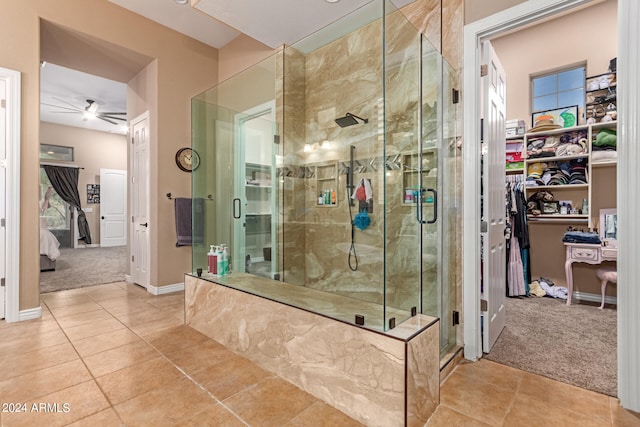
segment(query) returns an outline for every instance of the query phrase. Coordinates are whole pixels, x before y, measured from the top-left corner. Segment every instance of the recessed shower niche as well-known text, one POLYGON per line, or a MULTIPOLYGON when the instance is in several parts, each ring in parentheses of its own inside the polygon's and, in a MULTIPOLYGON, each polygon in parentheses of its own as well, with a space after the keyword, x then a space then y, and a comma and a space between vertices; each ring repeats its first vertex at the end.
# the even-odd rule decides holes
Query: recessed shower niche
POLYGON ((187 323, 368 425, 422 425, 438 401, 439 354, 455 345, 456 328, 450 321, 455 306, 457 217, 455 107, 451 97, 457 75, 424 36, 388 1, 375 0, 335 23, 238 74, 192 99, 192 146, 201 154, 201 165, 193 174, 193 198, 215 195, 199 219, 204 223, 203 245, 193 245, 193 273, 202 268, 202 277, 192 274, 185 280, 187 323), (232 273, 220 278, 206 272, 209 245, 228 245, 232 273), (360 181, 369 183, 365 193, 373 208, 366 224, 355 220, 361 206, 348 200, 360 181), (255 205, 265 209, 259 228, 271 233, 260 242, 250 240, 255 205), (407 186, 425 196, 405 204, 407 186), (377 366, 388 366, 389 377, 381 378, 377 366), (248 158, 262 152, 260 162, 248 158))

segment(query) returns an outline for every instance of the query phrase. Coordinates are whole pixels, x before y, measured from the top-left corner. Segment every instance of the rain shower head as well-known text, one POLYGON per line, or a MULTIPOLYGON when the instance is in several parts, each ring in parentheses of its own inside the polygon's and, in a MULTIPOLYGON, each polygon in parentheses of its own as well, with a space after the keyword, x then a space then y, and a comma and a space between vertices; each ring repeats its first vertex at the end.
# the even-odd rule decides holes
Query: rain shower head
POLYGON ((359 123, 356 119, 360 120, 364 123, 368 123, 368 119, 364 119, 350 113, 346 113, 346 115, 335 119, 335 122, 342 128, 354 125, 359 123))

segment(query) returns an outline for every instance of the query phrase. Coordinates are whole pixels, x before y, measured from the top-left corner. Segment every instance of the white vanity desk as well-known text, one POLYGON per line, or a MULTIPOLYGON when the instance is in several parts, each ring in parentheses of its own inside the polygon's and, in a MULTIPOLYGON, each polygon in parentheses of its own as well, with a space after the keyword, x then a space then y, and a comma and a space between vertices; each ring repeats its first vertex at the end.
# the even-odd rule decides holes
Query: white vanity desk
POLYGON ((572 263, 600 264, 604 261, 617 261, 617 248, 610 246, 603 246, 599 244, 569 243, 564 243, 566 250, 565 272, 567 285, 567 305, 571 304, 573 288, 573 282, 572 263))
POLYGON ((565 272, 567 285, 567 305, 571 304, 573 288, 573 281, 572 264, 576 262, 591 264, 600 264, 604 261, 617 261, 617 214, 616 209, 601 209, 599 217, 600 239, 603 244, 568 243, 564 243, 566 250, 565 272))

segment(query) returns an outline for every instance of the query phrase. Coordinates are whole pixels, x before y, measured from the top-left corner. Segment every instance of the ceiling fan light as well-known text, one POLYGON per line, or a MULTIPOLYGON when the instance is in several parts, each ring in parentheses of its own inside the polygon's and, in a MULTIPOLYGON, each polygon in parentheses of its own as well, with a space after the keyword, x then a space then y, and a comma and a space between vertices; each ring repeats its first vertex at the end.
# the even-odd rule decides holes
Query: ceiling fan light
POLYGON ((96 117, 96 116, 95 112, 89 111, 91 110, 86 110, 84 113, 84 118, 87 119, 95 119, 96 117))
POLYGON ((184 5, 189 3, 189 0, 175 0, 176 3, 180 5, 184 5))

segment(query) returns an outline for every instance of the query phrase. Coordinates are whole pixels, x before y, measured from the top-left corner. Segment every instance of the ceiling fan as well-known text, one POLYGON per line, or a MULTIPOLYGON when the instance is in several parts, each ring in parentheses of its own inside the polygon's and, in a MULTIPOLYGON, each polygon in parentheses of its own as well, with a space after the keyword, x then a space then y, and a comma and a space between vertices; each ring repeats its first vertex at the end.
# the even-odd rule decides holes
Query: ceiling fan
POLYGON ((84 108, 76 106, 68 102, 58 98, 51 98, 68 106, 55 105, 44 103, 41 104, 48 106, 61 109, 66 111, 54 111, 54 113, 64 113, 81 114, 84 116, 83 121, 86 121, 95 118, 102 120, 114 125, 119 125, 118 121, 126 122, 126 112, 98 112, 99 104, 94 100, 90 99, 86 99, 87 104, 84 108))

